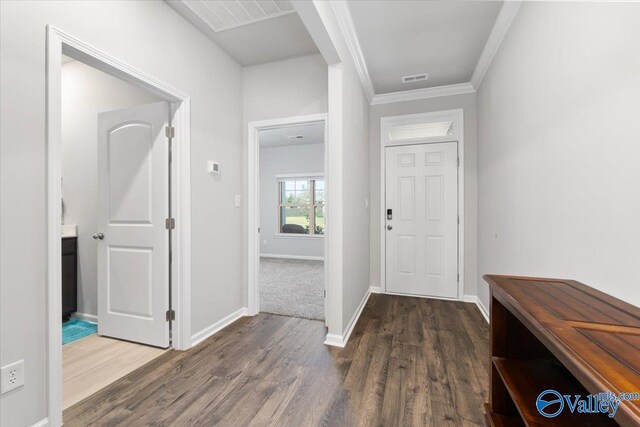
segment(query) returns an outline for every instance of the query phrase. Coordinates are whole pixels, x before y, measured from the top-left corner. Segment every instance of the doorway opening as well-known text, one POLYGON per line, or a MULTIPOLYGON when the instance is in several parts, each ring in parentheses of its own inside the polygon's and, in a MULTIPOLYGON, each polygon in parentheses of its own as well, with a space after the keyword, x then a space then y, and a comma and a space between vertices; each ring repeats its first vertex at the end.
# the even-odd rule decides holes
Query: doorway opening
POLYGON ((47 27, 47 237, 48 420, 54 425, 61 425, 63 410, 160 355, 169 347, 184 349, 190 348, 190 304, 189 97, 53 27, 47 27))
POLYGON ((326 135, 326 115, 316 115, 249 123, 249 132, 249 310, 252 315, 261 312, 326 321, 326 265, 324 261, 327 228, 326 203, 327 180, 325 171, 326 135))
POLYGON ((260 308, 262 312, 319 320, 324 320, 324 242, 325 220, 324 137, 324 123, 315 123, 260 130, 258 134, 260 149, 259 169, 260 181, 259 195, 260 205, 260 265, 259 282, 260 308))
POLYGON ((170 178, 167 159, 168 147, 165 131, 170 122, 170 103, 144 89, 111 76, 72 58, 63 55, 61 76, 62 110, 61 140, 62 230, 62 265, 63 410, 78 402, 163 353, 170 344, 169 322, 165 322, 165 312, 169 306, 168 253, 170 247, 161 217, 168 217, 169 182, 170 178))

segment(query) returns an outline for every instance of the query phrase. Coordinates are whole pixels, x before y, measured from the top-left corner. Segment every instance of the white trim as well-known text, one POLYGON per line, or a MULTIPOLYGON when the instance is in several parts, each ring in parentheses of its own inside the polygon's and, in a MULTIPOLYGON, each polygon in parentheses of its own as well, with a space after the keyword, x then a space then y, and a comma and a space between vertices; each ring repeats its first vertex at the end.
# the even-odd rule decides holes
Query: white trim
POLYGON ((300 173, 284 174, 280 174, 276 175, 276 179, 300 178, 307 178, 311 179, 318 178, 324 178, 324 172, 318 172, 314 173, 300 173))
POLYGON ((372 286, 371 288, 370 286, 370 293, 375 294, 381 294, 382 292, 382 290, 380 286, 376 287, 372 286))
POLYGON ((366 64, 349 9, 347 1, 331 1, 329 4, 336 17, 339 26, 353 60, 361 82, 365 93, 369 102, 372 102, 375 96, 375 91, 366 64))
POLYGON ((277 233, 272 236, 275 238, 292 239, 290 238, 299 239, 320 239, 324 238, 324 234, 314 234, 290 233, 277 233))
POLYGON ((377 105, 390 103, 401 102, 439 97, 457 95, 471 93, 475 92, 474 86, 470 83, 463 83, 457 84, 419 89, 382 94, 378 94, 374 96, 371 105, 377 105))
POLYGON ((345 347, 352 332, 362 312, 366 305, 371 294, 371 289, 367 289, 367 290, 356 311, 352 317, 350 321, 342 335, 332 334, 327 334, 324 344, 337 347, 345 347))
POLYGON ((266 254, 260 253, 260 258, 267 258, 286 259, 305 260, 324 261, 324 257, 318 256, 291 255, 281 254, 266 254))
POLYGON ((172 212, 177 224, 174 235, 172 251, 173 255, 172 294, 173 307, 176 312, 176 319, 173 324, 173 348, 184 350, 191 346, 190 334, 191 314, 191 267, 190 140, 190 99, 188 95, 106 54, 63 31, 47 24, 46 31, 46 157, 47 221, 46 234, 47 326, 47 407, 49 424, 55 427, 62 425, 62 368, 61 315, 61 250, 60 246, 61 224, 60 215, 61 179, 61 59, 63 54, 99 70, 143 88, 172 103, 174 114, 172 123, 177 129, 177 141, 172 173, 174 177, 172 212))
POLYGON ((522 2, 520 1, 504 1, 499 13, 472 75, 470 83, 477 91, 481 83, 507 32, 522 2))
POLYGON ((488 324, 489 322, 490 324, 490 317, 489 312, 482 302, 479 297, 476 297, 476 299, 475 303, 483 316, 488 324))
POLYGON ((191 324, 191 238, 192 234, 191 221, 191 110, 190 98, 185 98, 180 104, 173 118, 173 126, 177 129, 173 145, 174 151, 172 175, 172 215, 176 221, 172 243, 172 304, 177 318, 173 323, 172 334, 173 348, 180 350, 186 350, 190 348, 191 324))
MULTIPOLYGON (((248 156, 247 165, 248 187, 247 254, 247 309, 248 315, 252 316, 259 313, 259 280, 260 234, 258 230, 260 226, 259 175, 259 130, 273 129, 304 124, 323 123, 325 127, 324 137, 325 141, 325 166, 327 162, 327 114, 308 115, 249 122, 248 127, 248 156)), ((327 266, 325 262, 325 281, 327 277, 327 266)), ((325 253, 327 253, 326 245, 327 240, 325 238, 325 253)), ((326 187, 328 193, 329 184, 325 183, 326 187)))
POLYGON ((464 295, 462 300, 466 303, 476 303, 477 299, 477 296, 473 295, 464 295))
POLYGON ((50 419, 46 418, 32 425, 32 427, 45 427, 49 426, 49 420, 50 419))
POLYGON ((476 305, 484 318, 489 324, 489 316, 488 311, 484 306, 481 301, 479 297, 474 295, 465 295, 464 298, 464 302, 468 303, 472 303, 476 305))
POLYGON ((454 139, 450 136, 439 138, 430 139, 428 143, 448 142, 457 141, 458 155, 460 161, 458 169, 458 213, 459 217, 458 232, 458 297, 454 300, 463 300, 465 279, 464 270, 464 251, 465 247, 464 232, 465 228, 464 183, 465 158, 464 153, 464 113, 463 108, 443 111, 383 117, 380 120, 380 199, 381 203, 379 215, 381 220, 380 229, 380 248, 380 279, 382 292, 387 294, 386 281, 386 234, 385 230, 386 212, 385 202, 386 198, 386 173, 385 148, 395 144, 388 144, 385 135, 385 128, 387 123, 399 120, 417 118, 431 119, 446 116, 453 120, 454 128, 454 139))
POLYGON ((76 318, 87 321, 93 323, 98 323, 98 316, 96 315, 79 312, 76 312, 71 315, 72 318, 76 318))
POLYGON ((328 66, 328 119, 326 129, 325 160, 325 223, 327 232, 325 240, 324 254, 325 258, 325 324, 328 330, 328 334, 334 334, 342 331, 343 303, 343 186, 343 148, 344 144, 343 131, 343 67, 341 63, 328 66))
POLYGON ((386 291, 380 292, 386 295, 402 296, 409 297, 427 299, 450 301, 468 302, 461 298, 455 298, 443 297, 428 295, 422 295, 409 293, 405 293, 386 291))
POLYGON ((324 343, 325 345, 337 347, 344 347, 345 345, 342 335, 332 334, 327 334, 324 343))
POLYGON ((248 311, 246 307, 243 307, 220 320, 207 327, 202 330, 191 336, 191 347, 194 347, 215 334, 233 323, 239 319, 248 315, 248 311))

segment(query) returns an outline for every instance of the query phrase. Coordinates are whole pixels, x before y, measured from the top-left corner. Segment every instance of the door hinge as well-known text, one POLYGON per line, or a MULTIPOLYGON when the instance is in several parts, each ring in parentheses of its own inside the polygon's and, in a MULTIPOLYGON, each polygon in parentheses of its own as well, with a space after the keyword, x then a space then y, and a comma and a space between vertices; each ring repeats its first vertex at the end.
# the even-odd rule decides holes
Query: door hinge
POLYGON ((175 219, 173 218, 166 218, 165 221, 165 228, 169 230, 171 229, 175 229, 175 219))
POLYGON ((460 222, 460 217, 458 214, 457 219, 457 223, 459 226, 460 222))
POLYGON ((457 161, 457 167, 461 166, 460 165, 460 159, 458 156, 457 161))
POLYGON ((457 280, 458 284, 459 282, 460 276, 459 278, 460 274, 458 272, 457 276, 457 280))
POLYGON ((165 134, 167 138, 174 138, 175 136, 175 128, 171 126, 167 126, 165 129, 165 134))
POLYGON ((326 290, 324 290, 324 296, 326 299, 326 290))
POLYGON ((173 310, 167 310, 166 313, 166 320, 167 322, 171 321, 175 321, 175 311, 173 310))

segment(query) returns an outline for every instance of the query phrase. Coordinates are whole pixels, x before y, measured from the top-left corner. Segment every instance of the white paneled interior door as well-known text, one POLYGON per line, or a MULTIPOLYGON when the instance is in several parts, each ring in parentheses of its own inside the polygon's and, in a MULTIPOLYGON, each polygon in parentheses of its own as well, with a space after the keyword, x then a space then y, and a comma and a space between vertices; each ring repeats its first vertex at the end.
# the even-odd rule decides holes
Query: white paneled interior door
POLYGON ((385 148, 386 156, 386 290, 390 292, 448 298, 458 298, 458 223, 457 142, 391 146, 385 148))
POLYGON ((165 130, 169 120, 169 103, 162 102, 102 113, 98 115, 98 218, 96 242, 98 246, 98 334, 165 348, 169 346, 169 324, 166 320, 166 312, 169 307, 169 251, 168 232, 165 227, 169 203, 168 146, 165 130))

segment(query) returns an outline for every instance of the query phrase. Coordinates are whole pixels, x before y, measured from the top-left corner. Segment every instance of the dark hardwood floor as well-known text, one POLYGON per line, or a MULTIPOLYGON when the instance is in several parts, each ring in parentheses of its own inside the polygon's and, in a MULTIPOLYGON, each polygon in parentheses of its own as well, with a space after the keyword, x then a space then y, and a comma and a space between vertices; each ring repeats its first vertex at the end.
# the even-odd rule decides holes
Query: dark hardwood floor
POLYGON ((373 294, 370 298, 346 347, 342 349, 323 346, 325 331, 323 322, 265 314, 241 319, 198 346, 186 352, 170 351, 64 412, 65 426, 125 425, 132 426, 148 425, 291 426, 361 426, 483 425, 483 407, 488 391, 488 326, 475 305, 455 302, 373 294))

